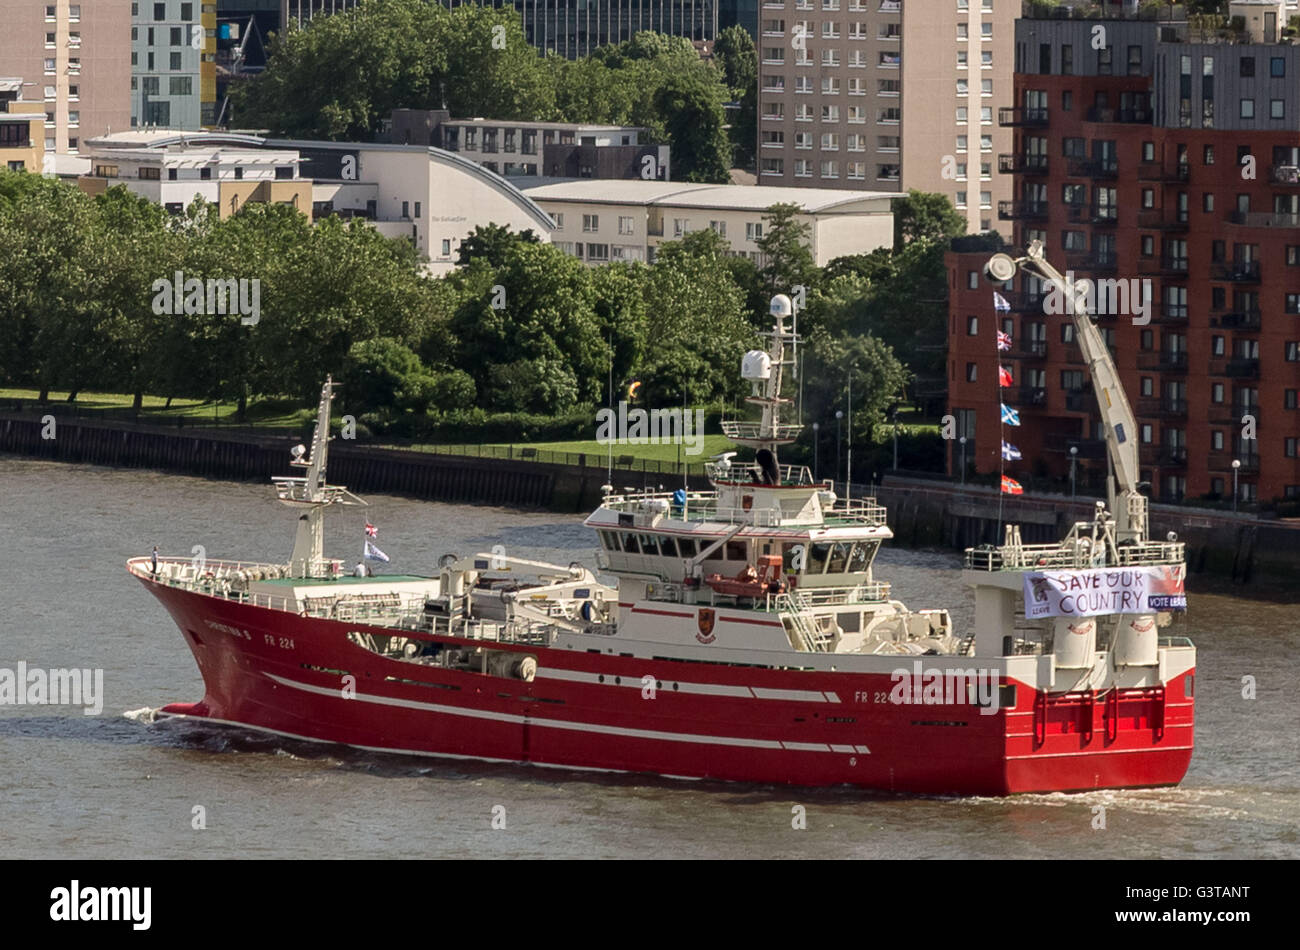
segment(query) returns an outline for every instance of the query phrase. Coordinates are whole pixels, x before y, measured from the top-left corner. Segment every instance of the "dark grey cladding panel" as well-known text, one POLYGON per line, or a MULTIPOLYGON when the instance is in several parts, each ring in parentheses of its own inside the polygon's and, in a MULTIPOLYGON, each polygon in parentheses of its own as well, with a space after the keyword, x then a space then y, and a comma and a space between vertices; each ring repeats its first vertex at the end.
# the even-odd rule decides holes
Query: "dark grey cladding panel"
POLYGON ((1061 74, 1065 47, 1069 46, 1072 57, 1071 76, 1124 76, 1129 74, 1129 49, 1138 46, 1141 50, 1140 74, 1150 75, 1153 69, 1154 52, 1158 37, 1158 24, 1153 21, 1113 20, 1062 20, 1021 18, 1016 21, 1016 72, 1028 74, 1061 74), (1094 42, 1103 43, 1111 52, 1110 72, 1103 72, 1101 51, 1094 49, 1094 42))
POLYGON ((1168 128, 1212 128, 1224 130, 1280 132, 1300 130, 1300 47, 1280 44, 1186 44, 1162 43, 1157 46, 1153 102, 1156 124, 1168 128), (1243 116, 1242 100, 1253 100, 1253 118, 1243 116), (1282 102, 1282 119, 1272 119, 1272 101, 1282 102))

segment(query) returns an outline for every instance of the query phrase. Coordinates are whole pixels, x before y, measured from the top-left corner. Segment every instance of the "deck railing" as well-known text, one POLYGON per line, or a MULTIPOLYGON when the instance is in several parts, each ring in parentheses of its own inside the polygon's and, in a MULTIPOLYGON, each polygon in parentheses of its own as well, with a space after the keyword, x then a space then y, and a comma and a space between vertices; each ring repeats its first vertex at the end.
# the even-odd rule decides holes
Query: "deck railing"
POLYGON ((1183 542, 1150 542, 1134 545, 1120 545, 1116 547, 1117 561, 1111 564, 1108 552, 1106 562, 1094 563, 1094 551, 1091 546, 1068 544, 1023 545, 1016 547, 992 547, 967 549, 965 553, 965 569, 991 572, 1054 569, 1084 569, 1139 566, 1175 565, 1183 563, 1185 558, 1185 546, 1183 542))

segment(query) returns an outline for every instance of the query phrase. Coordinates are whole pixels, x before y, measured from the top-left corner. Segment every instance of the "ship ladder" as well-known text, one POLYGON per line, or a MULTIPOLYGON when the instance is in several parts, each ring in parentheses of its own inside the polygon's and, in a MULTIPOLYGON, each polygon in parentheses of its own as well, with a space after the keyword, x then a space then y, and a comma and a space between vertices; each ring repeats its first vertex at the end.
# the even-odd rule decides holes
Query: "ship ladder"
POLYGON ((1105 742, 1109 744, 1117 739, 1118 731, 1119 707, 1119 692, 1118 687, 1112 687, 1107 694, 1104 703, 1104 711, 1103 715, 1105 742))
POLYGON ((1156 707, 1153 724, 1154 732, 1154 741, 1158 742, 1162 740, 1164 736, 1165 727, 1166 705, 1166 689, 1163 685, 1157 688, 1155 696, 1156 707))
POLYGON ((1082 729, 1084 744, 1088 744, 1092 741, 1094 730, 1094 717, 1096 701, 1096 690, 1088 690, 1084 695, 1081 705, 1082 729))
POLYGON ((789 619, 791 628, 797 633, 807 652, 824 652, 824 647, 829 638, 819 637, 816 631, 808 622, 807 618, 790 600, 788 595, 781 595, 793 609, 783 615, 783 619, 789 619))
POLYGON ((1035 748, 1044 744, 1047 730, 1047 693, 1043 689, 1036 692, 1034 703, 1034 712, 1033 735, 1035 748))

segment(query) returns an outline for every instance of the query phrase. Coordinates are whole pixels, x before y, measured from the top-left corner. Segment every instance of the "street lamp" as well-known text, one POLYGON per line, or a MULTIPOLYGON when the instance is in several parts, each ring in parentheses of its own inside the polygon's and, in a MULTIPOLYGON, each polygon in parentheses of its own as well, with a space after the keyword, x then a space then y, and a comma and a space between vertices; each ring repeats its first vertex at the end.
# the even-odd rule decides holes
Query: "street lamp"
POLYGON ((1069 450, 1070 454, 1070 464, 1071 497, 1072 501, 1076 498, 1076 463, 1078 451, 1077 446, 1071 446, 1069 450))
POLYGON ((814 462, 813 471, 814 481, 816 481, 818 470, 819 426, 819 422, 814 422, 812 426, 814 434, 814 462))
POLYGON ((967 441, 967 437, 963 435, 958 439, 961 450, 961 470, 960 475, 961 479, 961 483, 964 487, 965 475, 965 449, 967 441))
POLYGON ((1242 462, 1238 459, 1233 459, 1232 464, 1234 482, 1233 499, 1233 510, 1235 514, 1238 509, 1239 485, 1239 472, 1242 462))
POLYGON ((841 421, 844 415, 841 410, 837 410, 835 416, 837 425, 836 428, 837 433, 836 437, 837 459, 835 477, 838 480, 838 475, 841 469, 842 458, 841 427, 841 421))

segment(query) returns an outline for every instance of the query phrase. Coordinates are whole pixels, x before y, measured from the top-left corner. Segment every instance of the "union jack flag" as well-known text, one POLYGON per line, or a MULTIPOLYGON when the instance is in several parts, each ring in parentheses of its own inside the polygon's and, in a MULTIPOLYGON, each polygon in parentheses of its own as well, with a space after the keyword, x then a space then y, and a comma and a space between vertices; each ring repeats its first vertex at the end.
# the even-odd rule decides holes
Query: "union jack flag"
POLYGON ((377 538, 377 527, 368 522, 365 525, 365 533, 366 537, 377 538))
POLYGON ((997 346, 999 351, 1010 351, 1012 344, 1012 337, 1008 334, 1001 331, 997 331, 997 346))

